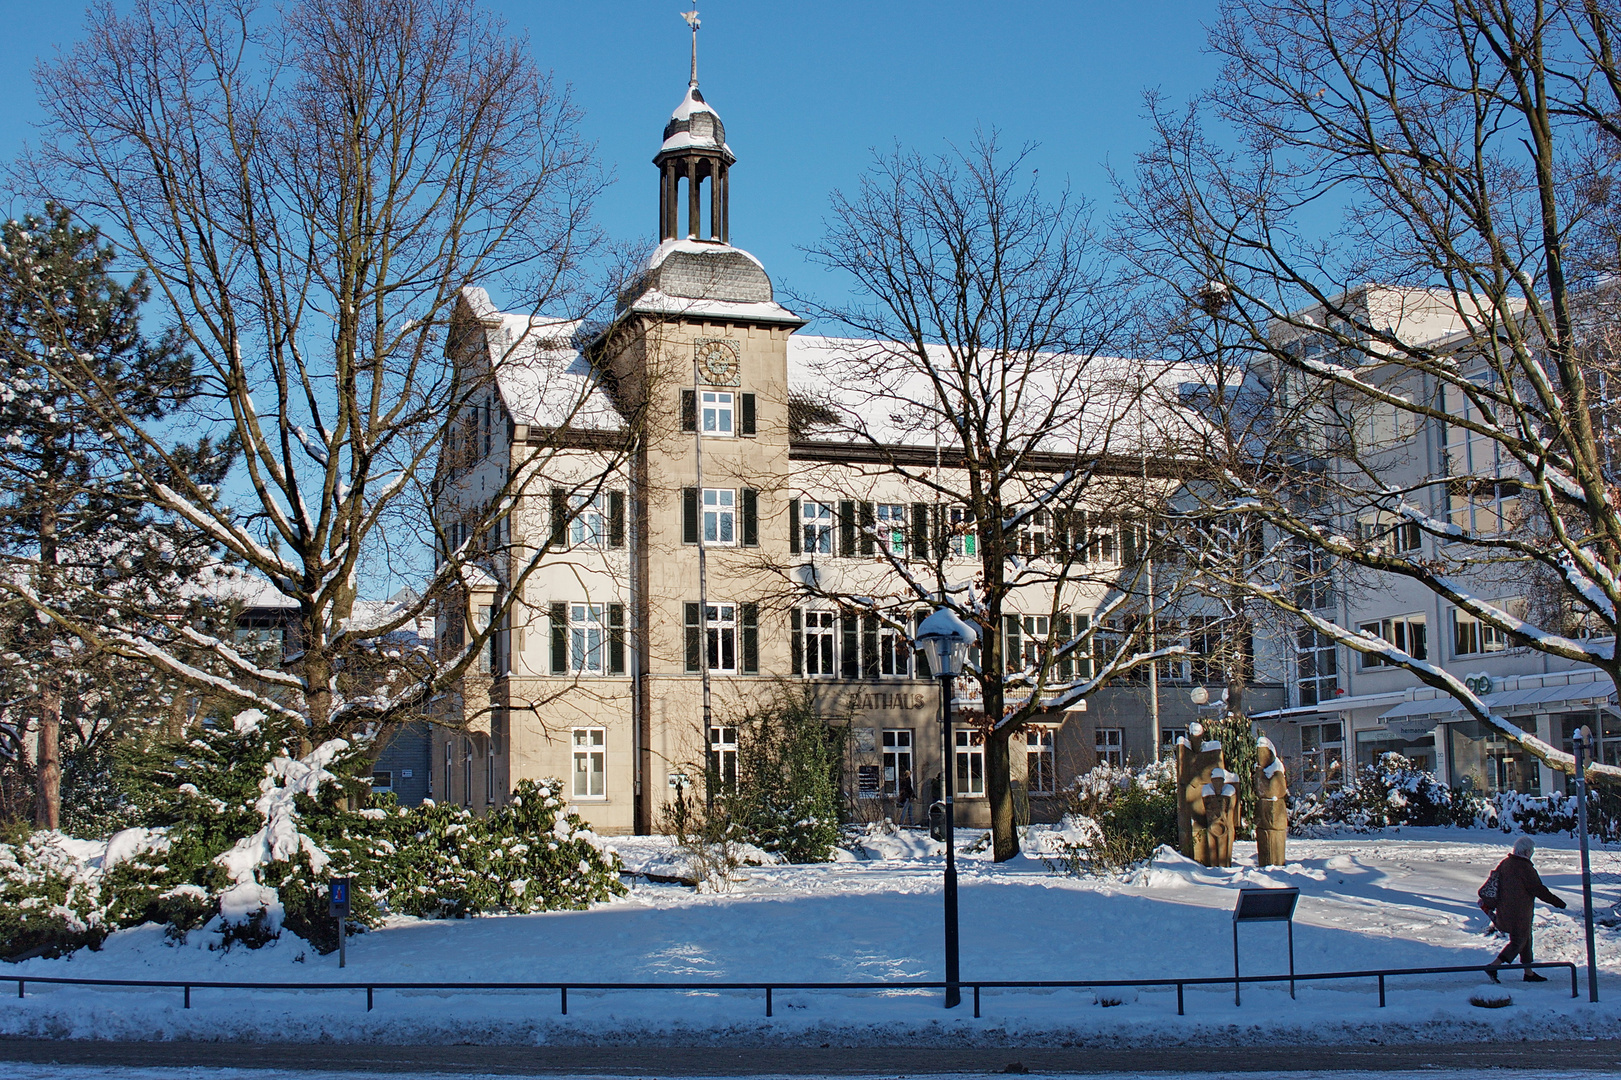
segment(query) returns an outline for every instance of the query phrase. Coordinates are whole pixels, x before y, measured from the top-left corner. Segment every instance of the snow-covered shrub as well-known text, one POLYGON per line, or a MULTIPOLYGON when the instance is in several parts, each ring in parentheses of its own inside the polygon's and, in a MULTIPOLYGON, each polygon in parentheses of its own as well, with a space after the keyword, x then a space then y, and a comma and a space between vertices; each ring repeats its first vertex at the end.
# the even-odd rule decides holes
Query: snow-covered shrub
POLYGON ((1381 754, 1377 762, 1358 771, 1352 783, 1321 798, 1322 818, 1325 822, 1362 831, 1376 830, 1394 826, 1472 826, 1490 819, 1491 805, 1477 795, 1455 791, 1399 753, 1381 754))
POLYGON ((59 956, 85 946, 98 947, 109 931, 98 879, 68 847, 72 842, 59 833, 40 831, 15 844, 0 844, 0 958, 19 959, 28 956, 59 956))
POLYGON ((463 808, 426 803, 416 808, 385 807, 355 815, 370 824, 377 857, 384 868, 378 888, 390 911, 423 917, 462 917, 500 911, 524 913, 563 909, 581 909, 627 892, 618 877, 624 870, 617 854, 604 848, 579 815, 567 813, 560 780, 520 781, 509 803, 479 818, 463 808))
POLYGON ((1067 823, 1080 837, 1055 843, 1056 855, 1043 859, 1050 867, 1074 874, 1115 872, 1149 859, 1160 846, 1177 844, 1176 790, 1174 764, 1164 760, 1135 771, 1102 764, 1079 778, 1064 795, 1067 823))

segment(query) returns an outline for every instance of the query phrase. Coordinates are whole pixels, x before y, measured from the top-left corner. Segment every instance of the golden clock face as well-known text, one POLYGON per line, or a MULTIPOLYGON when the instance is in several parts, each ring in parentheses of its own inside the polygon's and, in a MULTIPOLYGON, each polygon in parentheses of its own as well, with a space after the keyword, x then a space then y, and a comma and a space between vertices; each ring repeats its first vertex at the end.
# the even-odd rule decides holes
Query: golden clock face
POLYGON ((725 339, 710 339, 696 343, 698 365, 703 379, 713 385, 738 385, 740 380, 739 350, 736 343, 725 339))

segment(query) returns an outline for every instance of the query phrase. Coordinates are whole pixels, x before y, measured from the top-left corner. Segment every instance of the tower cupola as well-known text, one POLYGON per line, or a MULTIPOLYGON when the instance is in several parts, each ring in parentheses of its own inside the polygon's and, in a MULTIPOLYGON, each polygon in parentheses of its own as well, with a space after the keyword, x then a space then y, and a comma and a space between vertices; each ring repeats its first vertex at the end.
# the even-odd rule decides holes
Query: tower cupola
POLYGON ((697 72, 697 12, 682 13, 692 30, 692 59, 688 91, 665 127, 663 145, 653 161, 660 171, 660 198, 659 237, 661 241, 679 239, 706 240, 728 244, 728 169, 736 160, 725 141, 724 125, 699 88, 697 72), (708 184, 708 221, 703 213, 703 187, 708 184), (684 230, 679 216, 683 201, 687 208, 684 230))

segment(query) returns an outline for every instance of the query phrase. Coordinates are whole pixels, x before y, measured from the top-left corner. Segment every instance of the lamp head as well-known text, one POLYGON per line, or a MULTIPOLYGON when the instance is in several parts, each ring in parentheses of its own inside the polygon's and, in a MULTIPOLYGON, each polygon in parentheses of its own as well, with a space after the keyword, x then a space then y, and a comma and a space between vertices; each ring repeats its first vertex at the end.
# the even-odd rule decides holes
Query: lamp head
POLYGON ((933 671, 938 675, 954 677, 961 673, 969 649, 978 638, 973 628, 945 607, 941 607, 921 623, 916 634, 919 646, 924 650, 933 671))

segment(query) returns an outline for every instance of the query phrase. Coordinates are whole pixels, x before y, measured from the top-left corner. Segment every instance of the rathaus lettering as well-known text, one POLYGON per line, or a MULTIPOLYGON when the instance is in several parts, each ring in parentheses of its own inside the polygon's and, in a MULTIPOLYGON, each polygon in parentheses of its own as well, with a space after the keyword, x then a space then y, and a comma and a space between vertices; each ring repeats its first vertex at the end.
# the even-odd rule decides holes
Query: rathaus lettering
POLYGON ((853 691, 848 698, 847 709, 852 712, 860 710, 915 710, 924 708, 925 696, 920 693, 877 693, 861 691, 853 691))

